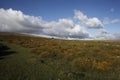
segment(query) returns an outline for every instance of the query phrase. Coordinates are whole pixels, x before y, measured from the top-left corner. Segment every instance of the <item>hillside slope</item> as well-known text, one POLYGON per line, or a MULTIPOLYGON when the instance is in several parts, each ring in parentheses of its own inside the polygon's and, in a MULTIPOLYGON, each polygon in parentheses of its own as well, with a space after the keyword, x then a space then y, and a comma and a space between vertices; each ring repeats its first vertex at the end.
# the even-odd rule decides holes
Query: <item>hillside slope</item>
POLYGON ((120 80, 120 42, 118 41, 94 41, 74 40, 62 40, 46 38, 32 36, 28 35, 11 33, 0 33, 0 80, 120 80))

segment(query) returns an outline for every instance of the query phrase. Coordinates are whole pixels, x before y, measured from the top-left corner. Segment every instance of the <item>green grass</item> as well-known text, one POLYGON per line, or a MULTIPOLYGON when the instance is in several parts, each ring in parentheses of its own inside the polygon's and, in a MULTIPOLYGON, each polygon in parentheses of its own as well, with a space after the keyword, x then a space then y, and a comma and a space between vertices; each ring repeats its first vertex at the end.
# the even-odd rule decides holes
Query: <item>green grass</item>
POLYGON ((0 33, 0 46, 2 46, 2 49, 0 49, 0 80, 120 80, 120 42, 118 41, 88 41, 70 40, 72 41, 66 40, 50 39, 25 35, 9 33, 0 33))

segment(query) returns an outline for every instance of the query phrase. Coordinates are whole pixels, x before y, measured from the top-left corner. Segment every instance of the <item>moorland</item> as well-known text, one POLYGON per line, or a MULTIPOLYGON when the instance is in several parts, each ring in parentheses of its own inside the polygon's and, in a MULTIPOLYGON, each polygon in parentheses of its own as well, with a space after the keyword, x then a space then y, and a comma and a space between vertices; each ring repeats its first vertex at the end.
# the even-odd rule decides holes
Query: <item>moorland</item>
POLYGON ((64 40, 52 38, 46 38, 28 35, 27 34, 9 33, 1 32, 0 35, 0 80, 120 80, 120 41, 104 40, 64 40))

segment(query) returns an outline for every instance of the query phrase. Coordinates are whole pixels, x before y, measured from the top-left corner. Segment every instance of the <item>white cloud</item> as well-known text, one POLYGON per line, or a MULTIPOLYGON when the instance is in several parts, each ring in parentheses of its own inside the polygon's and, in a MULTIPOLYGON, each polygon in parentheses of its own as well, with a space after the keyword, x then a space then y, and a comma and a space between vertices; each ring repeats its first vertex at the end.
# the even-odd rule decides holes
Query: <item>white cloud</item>
POLYGON ((115 36, 115 40, 120 40, 120 32, 112 34, 115 36))
MULTIPOLYGON (((108 31, 103 28, 103 25, 99 19, 95 17, 91 18, 89 18, 80 11, 76 10, 75 13, 75 18, 79 19, 83 24, 77 23, 79 24, 75 23, 72 19, 65 18, 61 19, 58 19, 58 21, 54 21, 48 22, 44 20, 39 16, 37 17, 24 14, 23 13, 23 12, 16 10, 10 9, 4 10, 6 9, 0 9, 0 31, 7 32, 13 32, 26 33, 39 35, 52 36, 60 38, 75 39, 120 39, 120 33, 113 33, 115 34, 108 33, 108 31), (96 35, 94 36, 89 33, 86 28, 99 28, 100 32, 96 35), (86 26, 88 27, 83 27, 86 26)), ((104 20, 104 24, 116 23, 120 22, 120 19, 115 19, 111 20, 106 18, 106 20, 104 20)))
POLYGON ((107 17, 105 18, 104 19, 103 23, 104 25, 111 24, 120 23, 120 19, 112 19, 111 21, 111 19, 107 17))
POLYGON ((42 20, 42 18, 40 17, 31 16, 23 14, 23 12, 11 9, 4 10, 6 9, 0 9, 0 31, 11 32, 17 32, 24 33, 37 34, 51 36, 59 37, 64 38, 68 38, 66 37, 73 38, 89 38, 89 33, 83 28, 81 26, 74 23, 73 20, 69 19, 60 19, 57 21, 45 22, 47 21, 42 20))
POLYGON ((110 22, 114 24, 115 23, 119 23, 120 21, 120 19, 114 19, 110 22))
POLYGON ((100 29, 100 33, 103 34, 107 34, 108 32, 108 31, 104 29, 100 29))
POLYGON ((49 26, 51 27, 43 29, 43 32, 48 35, 54 36, 68 38, 66 37, 79 38, 85 38, 89 37, 89 34, 84 30, 86 29, 81 29, 83 28, 79 25, 74 24, 74 22, 70 19, 59 19, 59 21, 57 22, 51 23, 49 26))
POLYGON ((103 28, 103 24, 102 23, 99 19, 95 17, 91 18, 89 18, 84 14, 80 11, 79 10, 75 10, 75 18, 80 20, 81 21, 83 22, 81 23, 85 23, 83 24, 89 28, 103 28))
POLYGON ((0 27, 0 31, 4 31, 15 32, 24 32, 29 33, 27 32, 32 32, 36 33, 40 31, 38 29, 42 28, 42 24, 41 26, 42 21, 41 18, 27 15, 25 15, 20 11, 15 10, 11 9, 3 10, 5 9, 0 9, 0 25, 1 23, 0 27))
POLYGON ((99 33, 98 31, 98 34, 93 37, 93 39, 100 40, 120 40, 120 33, 110 33, 106 30, 105 29, 101 29, 99 33))

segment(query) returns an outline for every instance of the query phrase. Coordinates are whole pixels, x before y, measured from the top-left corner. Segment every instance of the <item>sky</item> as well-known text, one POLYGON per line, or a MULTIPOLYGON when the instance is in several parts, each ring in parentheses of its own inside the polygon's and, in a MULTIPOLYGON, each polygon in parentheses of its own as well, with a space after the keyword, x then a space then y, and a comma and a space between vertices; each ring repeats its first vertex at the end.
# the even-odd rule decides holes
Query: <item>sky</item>
POLYGON ((72 39, 99 40, 120 40, 120 4, 119 6, 120 0, 0 0, 0 32, 13 32, 22 33, 33 34, 38 36, 53 37, 67 39, 72 39))

